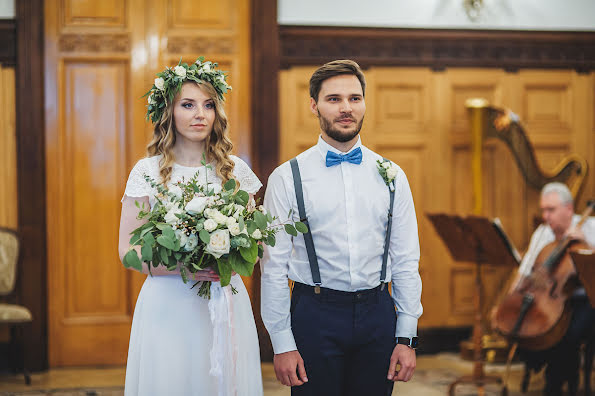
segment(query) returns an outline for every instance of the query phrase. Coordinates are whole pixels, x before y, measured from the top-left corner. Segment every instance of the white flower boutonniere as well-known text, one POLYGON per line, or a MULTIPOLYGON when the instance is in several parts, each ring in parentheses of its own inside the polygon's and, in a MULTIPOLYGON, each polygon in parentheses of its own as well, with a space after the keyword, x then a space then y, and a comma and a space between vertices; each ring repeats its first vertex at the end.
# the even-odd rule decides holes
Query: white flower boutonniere
POLYGON ((391 191, 395 190, 394 180, 398 172, 398 167, 390 161, 382 159, 383 160, 377 160, 377 165, 378 171, 381 176, 391 191))

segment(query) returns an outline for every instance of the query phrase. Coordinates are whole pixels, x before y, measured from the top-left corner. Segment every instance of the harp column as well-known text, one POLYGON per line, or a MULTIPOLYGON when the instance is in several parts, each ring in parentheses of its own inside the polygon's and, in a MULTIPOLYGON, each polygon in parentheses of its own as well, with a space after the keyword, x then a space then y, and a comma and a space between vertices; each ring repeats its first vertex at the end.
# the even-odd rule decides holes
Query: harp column
POLYGON ((466 101, 465 105, 469 111, 471 126, 471 147, 473 191, 473 215, 481 215, 483 210, 483 196, 482 163, 483 129, 487 115, 486 110, 488 103, 487 99, 479 98, 471 98, 466 101))

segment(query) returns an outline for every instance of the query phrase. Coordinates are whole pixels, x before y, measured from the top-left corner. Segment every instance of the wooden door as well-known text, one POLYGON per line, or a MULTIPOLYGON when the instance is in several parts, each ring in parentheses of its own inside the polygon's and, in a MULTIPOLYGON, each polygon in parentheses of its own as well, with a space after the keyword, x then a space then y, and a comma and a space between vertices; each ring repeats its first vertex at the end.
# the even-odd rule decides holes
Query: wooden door
MULTIPOLYGON (((550 71, 528 70, 511 74, 498 69, 452 69, 436 72, 423 68, 403 68, 375 67, 366 71, 366 98, 367 110, 361 135, 363 143, 376 152, 395 161, 407 174, 416 206, 421 248, 420 272, 423 284, 422 301, 425 311, 419 323, 421 328, 470 326, 473 322, 474 306, 473 302, 475 267, 473 263, 455 262, 426 217, 426 213, 472 214, 473 206, 471 175, 470 127, 465 102, 467 98, 482 97, 494 104, 512 109, 521 117, 536 151, 537 157, 543 169, 552 169, 567 153, 579 153, 591 164, 595 163, 593 75, 580 75, 572 71, 550 71)), ((500 218, 506 231, 520 250, 526 247, 534 227, 533 218, 537 214, 539 192, 528 188, 508 148, 501 141, 486 141, 483 148, 483 188, 484 216, 500 218)), ((319 132, 318 120, 309 111, 308 81, 315 67, 294 67, 280 73, 279 90, 280 104, 280 160, 285 161, 316 143, 319 132)), ((493 303, 496 295, 515 268, 486 267, 482 273, 486 311, 493 303)), ((594 191, 594 178, 590 177, 578 208, 594 191)))
POLYGON ((165 0, 47 0, 45 4, 45 68, 47 204, 48 268, 49 358, 51 367, 79 365, 125 364, 131 323, 135 302, 145 275, 124 269, 118 258, 118 230, 122 196, 129 171, 137 160, 145 156, 145 148, 151 135, 151 125, 145 121, 146 101, 141 97, 151 86, 155 73, 183 58, 193 60, 201 55, 220 61, 224 69, 231 71, 234 88, 227 110, 237 154, 250 161, 249 107, 249 53, 248 2, 228 0, 220 2, 195 1, 191 3, 165 0))

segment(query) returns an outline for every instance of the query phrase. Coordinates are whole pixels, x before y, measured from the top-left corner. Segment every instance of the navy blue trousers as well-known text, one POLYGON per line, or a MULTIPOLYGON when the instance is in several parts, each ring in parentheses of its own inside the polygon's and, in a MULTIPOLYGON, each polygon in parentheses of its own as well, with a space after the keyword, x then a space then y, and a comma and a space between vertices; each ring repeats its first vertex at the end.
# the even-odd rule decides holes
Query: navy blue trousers
POLYGON ((304 360, 308 383, 290 388, 292 396, 384 396, 392 394, 393 382, 387 379, 390 358, 395 345, 396 312, 393 301, 388 292, 388 286, 382 292, 379 288, 351 293, 322 288, 320 295, 315 293, 312 287, 296 283, 293 290, 291 305, 291 324, 298 350, 304 360))

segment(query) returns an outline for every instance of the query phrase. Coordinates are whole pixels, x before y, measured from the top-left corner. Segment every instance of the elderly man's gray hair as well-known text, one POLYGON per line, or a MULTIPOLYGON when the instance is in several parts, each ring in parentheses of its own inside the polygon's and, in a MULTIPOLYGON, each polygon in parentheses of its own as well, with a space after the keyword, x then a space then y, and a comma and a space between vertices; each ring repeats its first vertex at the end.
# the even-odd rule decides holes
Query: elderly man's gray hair
POLYGON ((541 197, 552 193, 556 193, 560 199, 561 203, 566 204, 573 204, 573 198, 571 193, 569 189, 565 184, 558 182, 547 183, 542 189, 541 192, 541 197))

